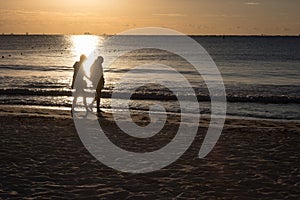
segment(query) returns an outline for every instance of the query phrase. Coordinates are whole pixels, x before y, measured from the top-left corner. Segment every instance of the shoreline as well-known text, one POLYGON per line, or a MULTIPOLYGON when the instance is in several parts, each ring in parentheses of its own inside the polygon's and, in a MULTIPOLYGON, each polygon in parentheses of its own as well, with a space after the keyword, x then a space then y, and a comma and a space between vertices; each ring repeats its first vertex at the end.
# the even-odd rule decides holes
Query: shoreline
MULTIPOLYGON (((46 116, 51 116, 54 114, 55 116, 68 117, 72 118, 70 114, 71 109, 70 107, 60 106, 50 106, 28 105, 18 105, 4 104, 0 104, 0 116, 3 115, 9 114, 18 115, 16 114, 23 115, 41 115, 42 113, 46 116)), ((288 123, 291 122, 296 123, 300 123, 300 120, 290 119, 286 119, 266 118, 250 117, 242 116, 226 115, 226 119, 233 120, 259 121, 280 122, 284 122, 288 123)), ((136 113, 147 114, 148 112, 144 110, 134 110, 136 113)), ((210 114, 201 114, 201 118, 206 118, 204 119, 210 118, 210 114)), ((175 113, 171 112, 173 113, 167 113, 175 116, 179 116, 181 114, 179 113, 175 113)), ((107 109, 101 108, 106 112, 111 113, 112 111, 111 109, 107 109)))

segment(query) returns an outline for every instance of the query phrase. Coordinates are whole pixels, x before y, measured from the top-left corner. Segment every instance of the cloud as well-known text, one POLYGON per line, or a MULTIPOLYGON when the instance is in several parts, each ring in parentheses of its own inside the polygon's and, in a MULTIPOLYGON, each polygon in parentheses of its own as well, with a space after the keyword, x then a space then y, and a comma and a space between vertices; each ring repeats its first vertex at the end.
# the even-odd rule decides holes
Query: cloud
POLYGON ((152 15, 156 16, 160 16, 173 17, 186 17, 186 15, 185 14, 175 13, 156 13, 152 15))
POLYGON ((258 2, 246 2, 245 4, 249 6, 257 6, 261 4, 258 2))
POLYGON ((243 17, 239 14, 203 14, 199 16, 202 16, 200 17, 211 18, 239 18, 243 17))

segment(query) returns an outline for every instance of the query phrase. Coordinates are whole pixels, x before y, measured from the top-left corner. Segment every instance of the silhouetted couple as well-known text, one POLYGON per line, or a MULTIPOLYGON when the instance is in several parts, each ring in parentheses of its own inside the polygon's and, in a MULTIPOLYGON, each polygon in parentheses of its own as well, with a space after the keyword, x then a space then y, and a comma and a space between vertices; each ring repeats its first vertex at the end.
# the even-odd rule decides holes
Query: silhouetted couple
POLYGON ((80 57, 80 61, 75 62, 73 66, 74 70, 73 79, 71 88, 76 89, 75 92, 76 92, 75 96, 73 100, 73 104, 74 106, 77 100, 77 97, 83 97, 83 103, 86 108, 87 111, 92 111, 93 104, 95 100, 96 101, 97 109, 97 113, 101 112, 100 108, 100 104, 101 92, 104 86, 105 81, 104 78, 102 63, 104 61, 102 56, 98 56, 97 58, 91 66, 90 69, 90 76, 89 78, 86 74, 85 67, 85 63, 87 59, 87 58, 83 53, 80 57), (84 80, 85 78, 91 81, 92 84, 96 91, 94 100, 91 105, 91 107, 87 105, 86 98, 87 96, 85 91, 83 90, 88 87, 87 86, 87 82, 84 80), (75 79, 77 83, 75 85, 75 79))

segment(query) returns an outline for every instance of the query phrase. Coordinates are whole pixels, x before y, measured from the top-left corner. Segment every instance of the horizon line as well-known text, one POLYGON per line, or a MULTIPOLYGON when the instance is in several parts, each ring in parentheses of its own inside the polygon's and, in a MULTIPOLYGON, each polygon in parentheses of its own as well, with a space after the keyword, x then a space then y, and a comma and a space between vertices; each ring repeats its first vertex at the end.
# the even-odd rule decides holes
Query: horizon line
MULTIPOLYGON (((202 36, 209 37, 207 36, 224 37, 235 37, 233 36, 240 37, 246 36, 251 37, 261 37, 263 36, 274 37, 278 36, 283 37, 299 37, 300 35, 300 34, 296 35, 298 34, 186 34, 184 35, 191 36, 202 36)), ((50 36, 73 35, 82 35, 101 36, 107 36, 109 37, 114 36, 119 34, 104 34, 106 33, 100 34, 84 33, 80 34, 74 33, 70 34, 68 33, 31 33, 33 34, 27 33, 2 33, 0 36, 2 35, 3 36, 50 36)), ((155 35, 149 34, 150 35, 140 34, 132 35, 128 34, 130 35, 121 35, 124 36, 182 36, 180 35, 158 35, 160 34, 155 35)))

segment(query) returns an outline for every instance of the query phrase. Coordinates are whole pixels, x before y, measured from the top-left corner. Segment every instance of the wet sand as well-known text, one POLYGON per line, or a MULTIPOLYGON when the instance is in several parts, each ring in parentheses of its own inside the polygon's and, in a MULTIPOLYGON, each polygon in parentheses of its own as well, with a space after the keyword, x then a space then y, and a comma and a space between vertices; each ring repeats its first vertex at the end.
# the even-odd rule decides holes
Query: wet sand
MULTIPOLYGON (((208 123, 210 119, 202 119, 199 128, 198 135, 189 149, 174 163, 158 171, 144 174, 136 174, 120 172, 107 167, 95 159, 85 148, 81 142, 75 128, 73 120, 70 116, 70 111, 53 110, 38 108, 25 108, 10 106, 0 106, 1 125, 0 138, 0 198, 18 199, 23 198, 37 199, 46 198, 65 198, 72 199, 76 198, 93 199, 246 199, 300 199, 300 122, 232 119, 227 119, 223 132, 217 144, 211 153, 204 160, 197 157, 208 123)), ((167 137, 158 137, 152 141, 150 147, 145 146, 150 142, 139 143, 139 148, 152 150, 163 144, 165 139, 172 136, 176 130, 179 120, 176 116, 170 116, 164 130, 167 137)), ((118 135, 118 130, 109 113, 104 113, 102 124, 114 134, 118 135)), ((120 147, 131 148, 131 140, 124 140, 121 136, 113 139, 117 144, 120 140, 120 147)), ((147 124, 148 116, 134 115, 133 118, 138 122, 147 124)))

